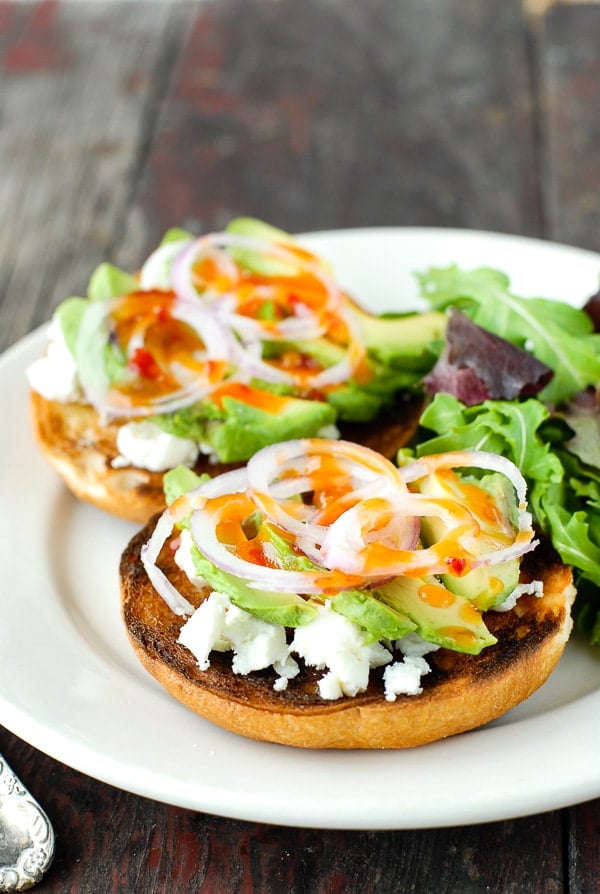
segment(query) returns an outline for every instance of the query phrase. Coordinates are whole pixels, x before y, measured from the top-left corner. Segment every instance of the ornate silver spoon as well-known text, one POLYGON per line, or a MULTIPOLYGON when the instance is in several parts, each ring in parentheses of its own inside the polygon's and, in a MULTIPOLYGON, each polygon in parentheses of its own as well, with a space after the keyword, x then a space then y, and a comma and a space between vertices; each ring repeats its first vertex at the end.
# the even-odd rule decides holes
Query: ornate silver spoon
POLYGON ((51 862, 54 854, 54 831, 46 814, 0 754, 0 892, 7 892, 27 890, 40 881, 51 862))

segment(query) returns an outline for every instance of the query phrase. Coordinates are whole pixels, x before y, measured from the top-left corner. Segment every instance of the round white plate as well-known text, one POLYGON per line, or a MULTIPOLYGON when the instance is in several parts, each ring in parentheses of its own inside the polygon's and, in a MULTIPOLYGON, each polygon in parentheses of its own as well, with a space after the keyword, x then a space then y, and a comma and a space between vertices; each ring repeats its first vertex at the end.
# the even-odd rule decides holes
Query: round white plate
MULTIPOLYGON (((44 350, 44 328, 31 334, 0 357, 0 385, 3 396, 0 479, 0 717, 4 725, 29 743, 66 764, 119 788, 175 805, 224 816, 276 824, 325 828, 408 829, 477 823, 538 813, 600 796, 600 652, 573 638, 551 680, 532 698, 500 720, 478 731, 410 751, 335 752, 307 751, 249 741, 223 731, 196 717, 170 698, 138 664, 127 643, 120 616, 117 571, 120 554, 137 528, 74 501, 39 455, 30 431, 25 368, 44 350)), ((416 290, 413 273, 433 265, 494 266, 510 274, 516 293, 563 299, 579 305, 598 288, 600 255, 530 239, 478 232, 422 229, 371 229, 306 235, 302 241, 331 260, 339 280, 360 300, 378 312, 414 305, 416 290)))

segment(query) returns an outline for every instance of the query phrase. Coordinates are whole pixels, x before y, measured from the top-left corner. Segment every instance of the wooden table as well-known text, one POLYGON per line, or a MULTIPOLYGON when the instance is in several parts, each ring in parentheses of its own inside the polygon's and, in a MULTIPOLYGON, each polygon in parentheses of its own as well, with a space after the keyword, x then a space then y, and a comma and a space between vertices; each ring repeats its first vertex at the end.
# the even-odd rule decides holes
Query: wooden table
MULTIPOLYGON (((600 251, 600 5, 537 3, 524 11, 518 0, 252 0, 100 2, 46 0, 34 3, 0 2, 0 348, 6 348, 46 319, 60 299, 83 288, 93 267, 105 258, 133 269, 170 225, 215 230, 239 213, 257 215, 292 231, 375 225, 432 225, 477 228, 545 237, 600 251)), ((415 831, 324 831, 274 827, 192 812, 147 800, 84 777, 0 729, 0 749, 49 812, 57 834, 56 860, 38 889, 47 892, 379 892, 600 892, 600 800, 528 818, 469 827, 415 831)))

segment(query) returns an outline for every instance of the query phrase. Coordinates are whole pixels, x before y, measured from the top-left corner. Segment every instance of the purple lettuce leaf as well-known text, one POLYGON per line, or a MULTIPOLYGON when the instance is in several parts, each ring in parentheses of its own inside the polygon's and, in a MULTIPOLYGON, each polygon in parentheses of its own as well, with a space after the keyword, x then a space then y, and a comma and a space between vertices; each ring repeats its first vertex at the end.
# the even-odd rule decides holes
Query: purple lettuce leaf
POLYGON ((426 392, 432 394, 440 392, 450 393, 466 405, 472 406, 489 399, 506 400, 534 396, 545 387, 553 376, 552 369, 526 351, 478 326, 458 309, 451 308, 447 330, 445 346, 436 364, 423 381, 426 392))

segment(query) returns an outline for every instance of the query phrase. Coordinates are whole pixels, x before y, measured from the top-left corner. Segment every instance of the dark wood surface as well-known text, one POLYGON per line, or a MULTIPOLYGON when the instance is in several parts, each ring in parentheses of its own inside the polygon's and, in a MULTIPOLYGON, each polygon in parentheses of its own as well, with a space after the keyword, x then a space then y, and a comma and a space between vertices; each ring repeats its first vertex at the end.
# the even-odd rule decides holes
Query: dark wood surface
MULTIPOLYGON (((105 257, 134 268, 169 225, 184 225, 197 231, 221 227, 235 214, 254 214, 294 231, 370 225, 432 225, 468 227, 540 236, 600 251, 600 6, 592 3, 550 5, 546 12, 529 13, 515 0, 257 0, 90 2, 0 3, 0 349, 10 345, 46 319, 61 298, 82 290, 93 267, 105 257)), ((583 894, 600 891, 600 800, 532 817, 464 828, 381 832, 322 831, 273 827, 178 809, 122 792, 61 765, 0 728, 0 749, 48 811, 58 836, 55 862, 37 890, 79 894, 113 892, 565 892, 583 894)))

